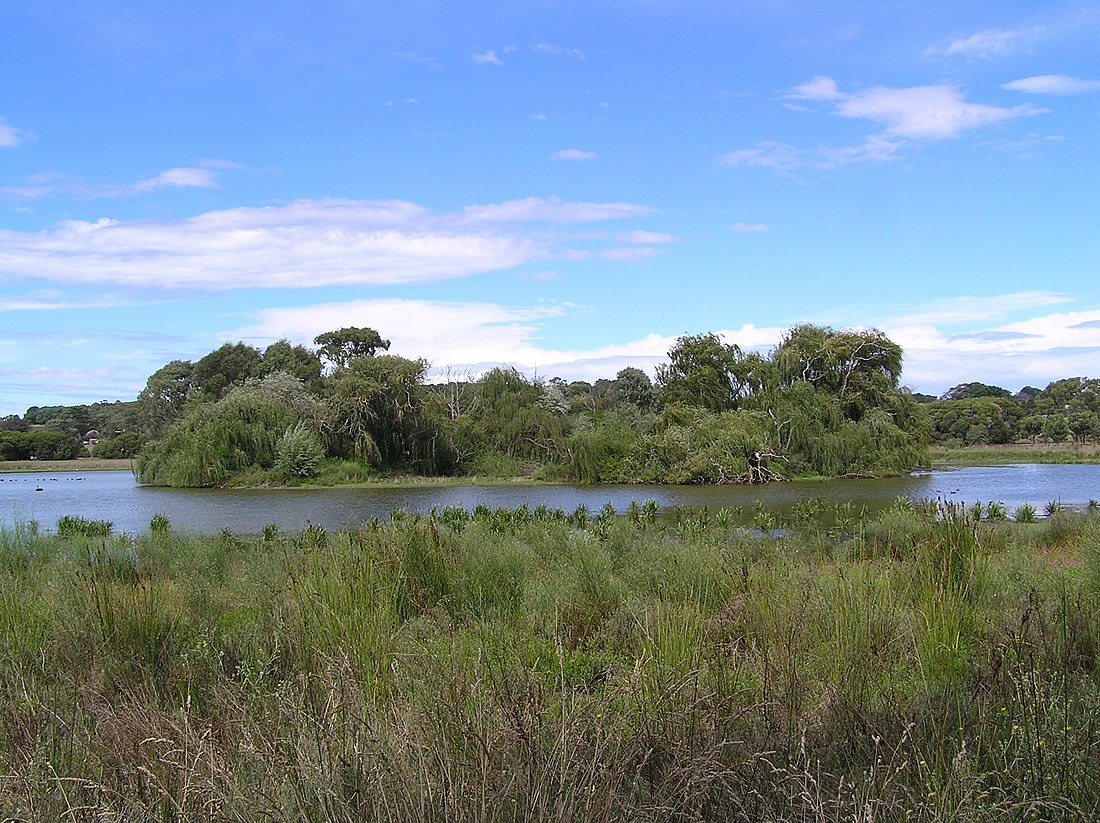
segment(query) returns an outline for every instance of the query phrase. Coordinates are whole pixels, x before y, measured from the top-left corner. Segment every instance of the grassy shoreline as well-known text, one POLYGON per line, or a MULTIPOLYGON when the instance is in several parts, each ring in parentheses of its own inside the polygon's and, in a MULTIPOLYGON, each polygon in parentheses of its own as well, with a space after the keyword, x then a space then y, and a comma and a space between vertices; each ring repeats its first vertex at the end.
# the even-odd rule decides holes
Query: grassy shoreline
POLYGON ((959 448, 950 448, 939 446, 930 446, 929 453, 933 466, 945 464, 964 466, 999 465, 1017 463, 1067 464, 1100 464, 1100 445, 1032 443, 1017 443, 1015 444, 970 446, 959 448))
POLYGON ((1100 515, 1062 512, 1040 523, 987 522, 960 507, 900 501, 872 520, 845 504, 805 502, 780 520, 765 509, 658 511, 647 503, 626 513, 480 508, 370 522, 358 530, 199 537, 175 533, 163 518, 138 536, 52 536, 26 525, 0 531, 0 718, 0 819, 408 820, 413 821, 906 821, 1096 820, 1100 812, 1100 515), (759 536, 780 526, 779 540, 759 536))
POLYGON ((27 472, 57 472, 90 471, 131 470, 134 462, 129 458, 108 459, 100 458, 78 458, 71 460, 24 460, 0 461, 0 473, 27 472))

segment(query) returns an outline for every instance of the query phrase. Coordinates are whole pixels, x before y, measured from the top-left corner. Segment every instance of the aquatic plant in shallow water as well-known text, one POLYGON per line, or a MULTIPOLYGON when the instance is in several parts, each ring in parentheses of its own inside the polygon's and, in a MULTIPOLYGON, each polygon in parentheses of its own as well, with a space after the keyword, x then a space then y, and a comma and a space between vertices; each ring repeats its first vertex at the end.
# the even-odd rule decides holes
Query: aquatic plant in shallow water
POLYGON ((62 537, 106 537, 113 531, 113 522, 105 520, 87 519, 80 516, 63 516, 57 520, 57 534, 62 537))
POLYGON ((1031 523, 1035 521, 1036 513, 1035 507, 1027 502, 1018 506, 1015 510, 1013 518, 1017 523, 1031 523))

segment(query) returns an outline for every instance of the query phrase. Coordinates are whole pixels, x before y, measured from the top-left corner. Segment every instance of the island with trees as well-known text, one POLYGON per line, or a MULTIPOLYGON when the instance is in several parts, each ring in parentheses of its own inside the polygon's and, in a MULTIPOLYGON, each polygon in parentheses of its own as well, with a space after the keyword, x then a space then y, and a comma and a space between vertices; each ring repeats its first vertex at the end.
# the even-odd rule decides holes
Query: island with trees
POLYGON ((902 349, 879 330, 839 330, 807 324, 791 328, 769 354, 745 351, 712 333, 680 336, 653 379, 639 368, 624 368, 612 378, 584 381, 531 379, 513 368, 495 368, 480 374, 429 378, 429 363, 390 352, 390 342, 370 327, 349 327, 317 335, 313 348, 280 340, 262 349, 241 342, 227 343, 195 361, 173 360, 154 372, 135 401, 30 408, 25 415, 0 418, 0 460, 67 460, 80 456, 131 459, 142 483, 174 487, 252 486, 350 483, 398 477, 526 479, 555 482, 686 484, 754 483, 805 477, 880 476, 907 472, 950 450, 1041 444, 1086 444, 1100 439, 1100 380, 1077 376, 1016 392, 979 382, 958 384, 938 398, 912 393, 900 384, 902 349))

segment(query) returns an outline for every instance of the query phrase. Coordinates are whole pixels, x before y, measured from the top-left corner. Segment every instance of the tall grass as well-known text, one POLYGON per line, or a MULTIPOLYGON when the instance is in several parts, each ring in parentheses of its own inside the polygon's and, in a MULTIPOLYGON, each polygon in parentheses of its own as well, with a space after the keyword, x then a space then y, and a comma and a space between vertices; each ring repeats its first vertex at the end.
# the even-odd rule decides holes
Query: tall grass
POLYGON ((522 508, 404 514, 354 530, 193 537, 161 527, 142 535, 46 535, 23 524, 0 534, 0 820, 574 820, 893 821, 1095 820, 1100 807, 1100 519, 1064 511, 1042 524, 990 522, 963 508, 898 502, 878 517, 824 503, 793 510, 786 520, 765 511, 581 513, 522 508), (754 530, 765 514, 779 538, 754 530))

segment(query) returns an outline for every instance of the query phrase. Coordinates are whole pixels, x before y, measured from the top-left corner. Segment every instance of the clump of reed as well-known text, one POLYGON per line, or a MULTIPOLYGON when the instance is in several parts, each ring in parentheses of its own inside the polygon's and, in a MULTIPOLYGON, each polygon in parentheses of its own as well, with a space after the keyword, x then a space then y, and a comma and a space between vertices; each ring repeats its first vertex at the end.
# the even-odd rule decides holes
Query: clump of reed
POLYGON ((758 508, 660 512, 652 505, 567 513, 542 507, 401 513, 358 528, 200 537, 157 527, 147 534, 61 537, 20 525, 0 535, 0 763, 0 819, 419 820, 720 820, 1093 820, 1100 809, 1100 524, 1093 515, 1064 511, 1037 525, 989 519, 989 509, 899 500, 878 515, 818 500, 781 513, 758 508))

